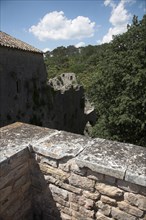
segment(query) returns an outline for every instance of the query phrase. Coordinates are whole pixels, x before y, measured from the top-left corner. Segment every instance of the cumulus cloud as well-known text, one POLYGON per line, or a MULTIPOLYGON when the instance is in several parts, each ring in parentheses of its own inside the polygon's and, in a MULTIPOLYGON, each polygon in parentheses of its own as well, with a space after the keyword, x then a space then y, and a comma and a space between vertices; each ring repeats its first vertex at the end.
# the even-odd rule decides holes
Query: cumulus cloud
POLYGON ((85 43, 84 42, 80 42, 75 45, 76 48, 83 47, 85 46, 85 43))
POLYGON ((115 7, 115 5, 113 1, 114 0, 105 0, 104 3, 105 6, 108 6, 115 7))
POLYGON ((49 48, 45 48, 42 50, 45 54, 45 52, 50 51, 52 50, 49 48))
POLYGON ((40 20, 38 24, 34 25, 29 28, 29 32, 33 33, 39 40, 45 40, 49 39, 58 40, 77 39, 81 39, 87 37, 91 37, 95 34, 94 33, 95 22, 91 22, 89 18, 87 17, 79 16, 74 19, 69 19, 66 17, 65 16, 63 11, 57 12, 59 11, 54 11, 47 14, 40 20))
POLYGON ((127 24, 128 24, 131 17, 131 14, 126 10, 125 5, 126 3, 130 3, 132 1, 130 0, 121 0, 116 6, 115 3, 111 0, 105 0, 104 3, 105 6, 109 6, 113 8, 112 9, 111 15, 109 21, 112 25, 112 27, 110 27, 107 33, 103 38, 101 42, 103 43, 107 43, 111 41, 112 40, 112 36, 115 35, 121 34, 125 32, 126 32, 127 28, 127 24))
POLYGON ((111 16, 109 20, 110 21, 112 25, 116 27, 117 26, 125 26, 125 23, 127 26, 127 23, 129 20, 131 16, 132 15, 128 14, 128 12, 124 7, 124 1, 122 1, 117 5, 118 6, 114 8, 112 12, 111 16))

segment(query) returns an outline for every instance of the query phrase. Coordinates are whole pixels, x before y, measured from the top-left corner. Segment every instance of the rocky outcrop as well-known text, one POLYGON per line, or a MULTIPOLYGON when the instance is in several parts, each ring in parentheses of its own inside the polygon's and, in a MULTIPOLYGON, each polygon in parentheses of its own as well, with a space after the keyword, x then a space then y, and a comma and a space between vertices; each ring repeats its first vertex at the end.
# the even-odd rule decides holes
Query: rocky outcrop
POLYGON ((76 77, 74 73, 62 73, 62 74, 48 81, 48 87, 50 90, 51 95, 52 99, 52 107, 49 113, 49 117, 47 123, 48 127, 57 129, 62 130, 69 131, 74 133, 83 134, 87 123, 90 123, 90 125, 94 125, 96 120, 96 115, 94 109, 89 102, 85 97, 84 90, 82 86, 77 83, 76 77))

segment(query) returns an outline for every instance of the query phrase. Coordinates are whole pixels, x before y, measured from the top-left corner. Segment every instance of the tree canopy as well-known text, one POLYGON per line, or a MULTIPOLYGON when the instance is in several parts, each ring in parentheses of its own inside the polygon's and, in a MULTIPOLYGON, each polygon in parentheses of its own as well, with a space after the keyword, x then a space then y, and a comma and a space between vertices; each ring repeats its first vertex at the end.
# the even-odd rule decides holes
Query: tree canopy
POLYGON ((114 36, 112 42, 96 46, 92 46, 90 45, 86 47, 76 48, 74 46, 64 47, 60 47, 46 54, 45 61, 49 77, 55 76, 63 72, 75 72, 80 83, 84 86, 87 95, 94 103, 97 114, 97 122, 93 129, 92 136, 132 143, 139 145, 146 146, 146 14, 140 22, 137 16, 133 16, 133 21, 131 25, 127 25, 127 32, 123 33, 122 35, 114 36))

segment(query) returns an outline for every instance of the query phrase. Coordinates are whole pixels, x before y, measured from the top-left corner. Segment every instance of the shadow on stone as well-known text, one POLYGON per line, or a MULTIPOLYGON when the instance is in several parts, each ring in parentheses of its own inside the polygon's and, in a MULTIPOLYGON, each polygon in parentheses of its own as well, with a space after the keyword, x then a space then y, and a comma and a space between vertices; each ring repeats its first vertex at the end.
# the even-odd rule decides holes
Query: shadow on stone
POLYGON ((32 185, 32 202, 33 216, 33 220, 61 220, 61 218, 59 210, 56 205, 56 203, 53 198, 52 195, 52 194, 49 188, 42 172, 41 171, 37 162, 35 159, 32 159, 31 177, 32 185))

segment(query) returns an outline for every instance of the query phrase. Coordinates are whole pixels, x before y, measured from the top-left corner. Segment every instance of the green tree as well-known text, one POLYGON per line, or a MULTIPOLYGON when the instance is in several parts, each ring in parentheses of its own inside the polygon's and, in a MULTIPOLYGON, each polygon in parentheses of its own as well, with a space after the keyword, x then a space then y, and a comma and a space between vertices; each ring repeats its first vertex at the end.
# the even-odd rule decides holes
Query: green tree
POLYGON ((114 39, 110 45, 108 52, 105 56, 103 61, 100 61, 100 70, 98 74, 92 82, 92 84, 90 92, 90 96, 93 100, 96 106, 97 113, 98 117, 98 121, 94 129, 93 136, 97 136, 125 142, 128 142, 141 145, 146 146, 146 58, 145 60, 146 54, 146 16, 144 16, 142 21, 137 21, 137 17, 133 17, 133 24, 129 27, 127 32, 119 36, 115 36, 114 39))
POLYGON ((127 25, 127 32, 118 36, 114 36, 113 42, 95 46, 90 46, 77 48, 73 46, 63 47, 59 47, 50 52, 47 52, 45 60, 49 78, 64 72, 75 72, 78 80, 84 87, 87 95, 94 102, 97 113, 98 119, 93 131, 92 136, 106 138, 146 146, 146 57, 146 14, 140 22, 137 16, 134 16, 131 25, 127 25))

